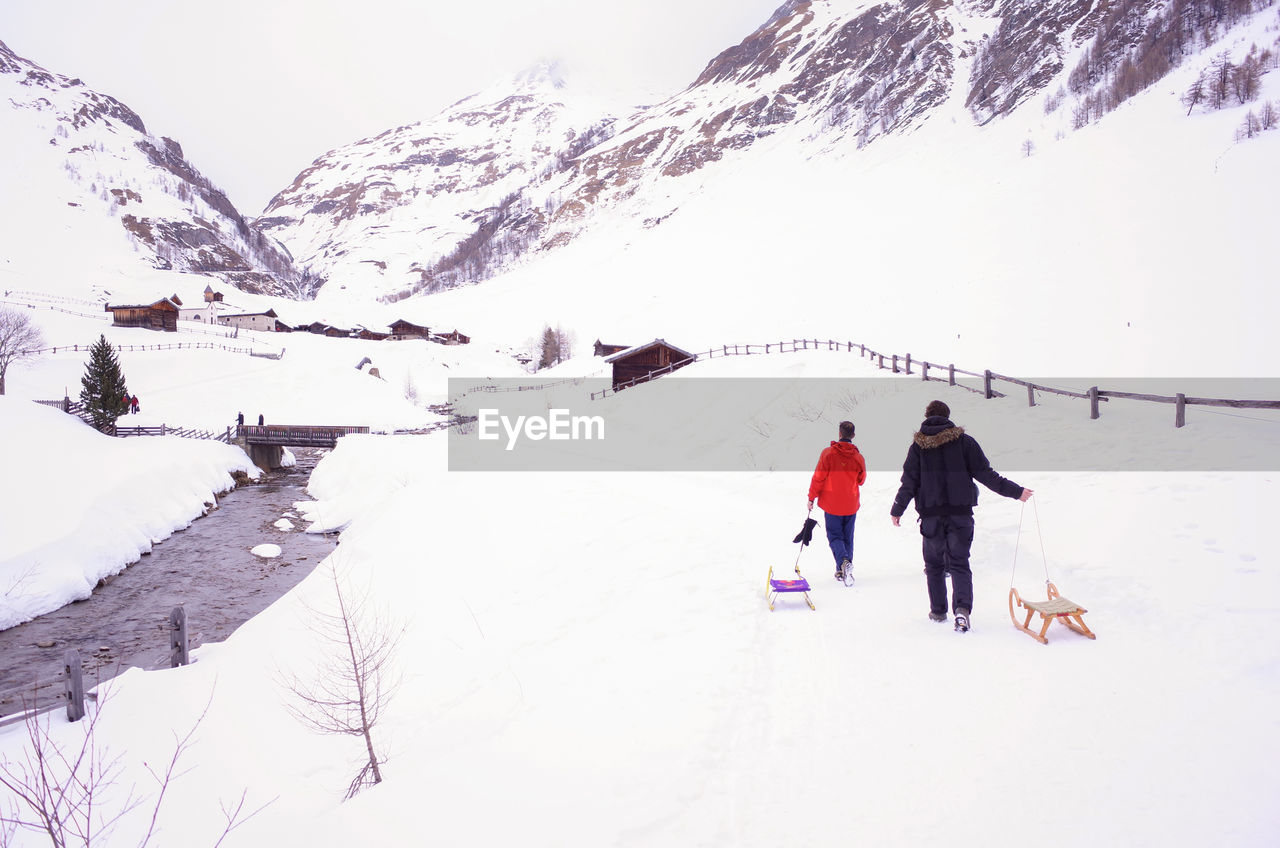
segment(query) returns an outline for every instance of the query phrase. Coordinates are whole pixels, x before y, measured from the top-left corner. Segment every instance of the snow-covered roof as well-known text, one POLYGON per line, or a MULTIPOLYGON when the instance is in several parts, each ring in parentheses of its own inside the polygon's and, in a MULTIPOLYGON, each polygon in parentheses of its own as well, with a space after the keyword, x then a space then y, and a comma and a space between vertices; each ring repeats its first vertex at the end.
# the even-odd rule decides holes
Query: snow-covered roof
POLYGON ((671 350, 688 358, 696 358, 696 355, 668 343, 663 338, 656 338, 650 342, 628 348, 603 358, 605 362, 612 362, 619 359, 626 358, 636 353, 655 347, 662 346, 671 350))

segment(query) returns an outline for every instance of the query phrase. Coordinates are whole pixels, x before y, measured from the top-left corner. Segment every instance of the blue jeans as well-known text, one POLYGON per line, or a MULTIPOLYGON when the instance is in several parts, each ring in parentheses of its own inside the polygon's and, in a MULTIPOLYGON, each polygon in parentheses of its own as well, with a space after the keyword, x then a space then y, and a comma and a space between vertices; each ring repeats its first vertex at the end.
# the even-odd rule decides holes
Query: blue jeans
POLYGON ((824 512, 826 533, 831 550, 837 565, 846 560, 851 560, 853 551, 853 540, 856 514, 842 516, 824 512))

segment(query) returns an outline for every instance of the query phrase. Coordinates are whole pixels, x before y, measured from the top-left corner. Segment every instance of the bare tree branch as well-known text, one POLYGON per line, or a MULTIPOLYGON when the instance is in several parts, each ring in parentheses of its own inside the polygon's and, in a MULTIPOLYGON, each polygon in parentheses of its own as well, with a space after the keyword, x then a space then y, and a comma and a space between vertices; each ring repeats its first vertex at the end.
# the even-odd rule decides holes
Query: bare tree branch
MULTIPOLYGON (((64 748, 51 731, 51 713, 28 712, 25 721, 28 741, 18 760, 0 759, 0 784, 12 794, 0 808, 0 845, 6 845, 11 834, 21 831, 43 833, 55 848, 88 848, 106 839, 115 825, 143 803, 131 787, 123 801, 104 808, 98 801, 118 781, 122 771, 121 759, 97 744, 97 724, 107 700, 104 692, 96 708, 75 726, 83 733, 79 746, 64 748)), ((179 739, 175 734, 175 749, 162 773, 142 764, 158 785, 148 827, 137 848, 145 848, 157 832, 159 814, 171 783, 185 772, 178 772, 178 763, 191 745, 212 704, 213 692, 191 729, 179 739)), ((214 846, 218 847, 228 834, 273 803, 273 799, 247 815, 243 813, 247 789, 233 811, 222 805, 226 826, 214 846)))
POLYGON ((328 576, 332 584, 336 609, 332 611, 309 607, 311 629, 330 646, 312 679, 304 681, 291 674, 283 681, 297 701, 285 707, 298 720, 318 733, 357 736, 363 738, 365 751, 361 766, 348 786, 346 798, 350 799, 364 787, 382 782, 381 766, 386 760, 374 744, 373 734, 383 712, 399 685, 399 678, 391 676, 391 662, 405 627, 394 622, 384 613, 372 607, 368 590, 353 590, 344 579, 335 556, 328 562, 328 576))

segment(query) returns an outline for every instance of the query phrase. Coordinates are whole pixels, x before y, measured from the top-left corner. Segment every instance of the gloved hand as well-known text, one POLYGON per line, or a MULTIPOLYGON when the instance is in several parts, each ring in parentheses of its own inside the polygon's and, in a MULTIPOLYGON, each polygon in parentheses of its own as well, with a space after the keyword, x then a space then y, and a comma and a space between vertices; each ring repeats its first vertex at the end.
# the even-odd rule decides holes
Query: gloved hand
POLYGON ((800 543, 804 545, 809 545, 812 539, 813 529, 818 523, 816 519, 810 518, 806 518, 805 522, 802 529, 793 540, 793 543, 800 543))

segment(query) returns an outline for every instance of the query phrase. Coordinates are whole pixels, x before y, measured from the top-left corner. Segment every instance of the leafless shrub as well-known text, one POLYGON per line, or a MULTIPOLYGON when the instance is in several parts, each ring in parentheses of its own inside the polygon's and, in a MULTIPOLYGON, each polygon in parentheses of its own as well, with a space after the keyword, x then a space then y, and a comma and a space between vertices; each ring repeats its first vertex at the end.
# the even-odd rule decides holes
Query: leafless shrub
POLYGON ((791 414, 794 419, 811 423, 822 420, 826 415, 826 403, 820 404, 801 398, 795 406, 791 414))
POLYGON ((367 590, 353 590, 343 574, 336 556, 328 561, 328 576, 332 584, 335 608, 326 610, 308 606, 312 631, 326 643, 326 654, 311 679, 303 680, 293 674, 284 681, 297 700, 287 708, 303 724, 318 732, 359 737, 364 745, 362 764, 350 782, 345 797, 352 799, 362 788, 382 782, 381 766, 387 760, 374 743, 373 732, 399 684, 399 679, 392 676, 391 662, 405 627, 392 621, 386 613, 373 607, 367 590))
MULTIPOLYGON (((54 713, 29 710, 24 721, 28 741, 16 759, 0 759, 0 784, 12 795, 0 810, 0 845, 6 845, 10 835, 22 831, 44 835, 55 848, 75 845, 85 848, 103 844, 119 821, 142 805, 144 800, 131 788, 122 800, 112 800, 123 769, 120 755, 113 755, 97 741, 97 725, 108 700, 102 695, 96 707, 74 726, 80 733, 78 745, 61 742, 51 728, 54 713)), ((175 740, 173 753, 162 772, 143 764, 157 788, 147 828, 137 845, 146 848, 157 832, 158 816, 169 788, 180 775, 177 765, 191 744, 212 703, 212 696, 187 734, 175 740)), ((231 811, 224 805, 225 828, 214 844, 218 847, 229 833, 258 814, 267 804, 246 815, 244 808, 246 793, 242 793, 239 803, 231 811)))
POLYGON ((415 406, 419 405, 419 392, 411 370, 405 373, 403 394, 406 399, 415 406))

